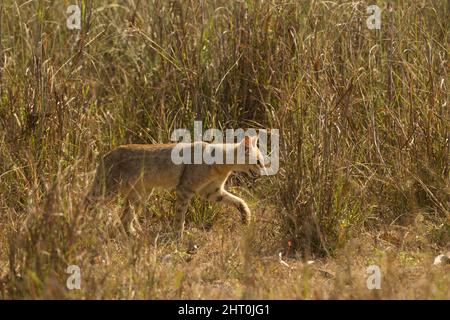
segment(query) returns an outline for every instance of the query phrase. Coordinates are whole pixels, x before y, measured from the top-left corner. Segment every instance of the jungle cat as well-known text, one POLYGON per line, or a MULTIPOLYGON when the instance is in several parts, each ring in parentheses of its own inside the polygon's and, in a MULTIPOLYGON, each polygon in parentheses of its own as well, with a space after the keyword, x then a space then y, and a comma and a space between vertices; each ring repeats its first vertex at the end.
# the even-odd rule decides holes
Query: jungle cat
POLYGON ((245 136, 241 142, 235 143, 216 144, 203 142, 199 142, 180 144, 132 144, 120 146, 111 151, 102 158, 97 168, 92 188, 85 199, 91 204, 101 198, 108 198, 118 194, 123 195, 127 202, 127 208, 122 216, 122 222, 127 232, 135 233, 133 222, 135 218, 130 206, 140 198, 146 198, 156 188, 176 191, 176 212, 174 220, 179 236, 182 237, 184 229, 185 217, 189 201, 195 194, 206 200, 232 205, 239 210, 242 223, 247 224, 251 219, 251 212, 245 201, 224 189, 225 183, 232 172, 245 172, 257 177, 268 165, 264 162, 264 158, 257 145, 257 137, 245 136), (224 163, 175 164, 173 160, 174 148, 185 153, 189 148, 192 152, 196 146, 205 154, 223 156, 224 163), (245 161, 237 161, 239 150, 243 150, 245 161), (233 162, 226 161, 226 156, 231 153, 233 154, 233 162))

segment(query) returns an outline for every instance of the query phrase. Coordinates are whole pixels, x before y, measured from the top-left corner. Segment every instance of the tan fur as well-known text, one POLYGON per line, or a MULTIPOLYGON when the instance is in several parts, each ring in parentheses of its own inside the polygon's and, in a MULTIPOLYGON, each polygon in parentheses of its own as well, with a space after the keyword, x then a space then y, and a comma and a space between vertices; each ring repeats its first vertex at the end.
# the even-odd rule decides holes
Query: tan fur
MULTIPOLYGON (((225 181, 233 171, 241 171, 256 174, 263 165, 263 159, 256 145, 256 138, 241 142, 246 142, 246 148, 250 147, 251 151, 256 151, 258 164, 248 164, 248 157, 245 164, 181 164, 177 165, 172 162, 171 155, 174 144, 136 145, 136 144, 120 146, 105 155, 98 166, 92 188, 87 197, 87 201, 92 204, 100 198, 109 197, 118 194, 125 196, 129 205, 151 193, 153 189, 158 188, 175 191, 177 196, 176 205, 176 223, 180 237, 183 233, 185 217, 189 200, 196 194, 209 201, 221 202, 234 206, 239 210, 243 224, 251 220, 251 213, 245 201, 224 190, 225 181)), ((129 232, 134 232, 133 221, 135 216, 128 207, 122 220, 129 232)), ((196 142, 201 144, 202 150, 217 145, 219 151, 230 147, 236 152, 239 144, 218 144, 214 145, 202 142, 196 142)), ((186 144, 191 149, 195 144, 186 144)))

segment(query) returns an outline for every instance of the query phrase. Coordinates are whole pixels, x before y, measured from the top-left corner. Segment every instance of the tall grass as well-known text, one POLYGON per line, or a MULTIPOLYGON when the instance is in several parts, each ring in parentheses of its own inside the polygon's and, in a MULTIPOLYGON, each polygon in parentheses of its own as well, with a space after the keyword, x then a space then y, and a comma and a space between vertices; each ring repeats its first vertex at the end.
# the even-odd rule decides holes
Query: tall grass
MULTIPOLYGON (((0 6, 0 272, 1 278, 0 297, 67 297, 65 268, 76 261, 89 275, 88 290, 73 296, 90 298, 183 297, 184 274, 174 267, 174 284, 161 272, 158 255, 175 249, 175 244, 151 235, 170 232, 171 199, 162 193, 145 208, 150 218, 143 220, 145 233, 137 240, 121 238, 117 224, 120 207, 98 208, 95 215, 80 215, 79 205, 91 180, 97 157, 120 143, 167 143, 174 128, 192 128, 194 120, 202 120, 205 128, 280 128, 280 170, 277 175, 257 181, 243 196, 252 199, 258 228, 243 241, 244 271, 227 262, 237 256, 228 238, 222 238, 220 253, 208 272, 215 282, 225 272, 253 289, 242 294, 243 298, 271 296, 252 287, 251 251, 264 255, 290 240, 291 250, 305 257, 333 257, 352 240, 366 234, 377 235, 385 230, 421 225, 428 248, 445 249, 450 242, 449 185, 450 126, 448 77, 450 5, 448 1, 375 1, 383 9, 381 30, 369 30, 366 25, 368 1, 160 1, 22 1, 4 0, 0 6), (82 30, 69 30, 66 26, 66 7, 77 2, 82 12, 82 30), (118 254, 123 267, 118 271, 111 263, 118 254), (171 288, 169 293, 158 292, 161 282, 171 288), (109 266, 100 271, 94 268, 102 263, 109 266)), ((216 214, 219 208, 195 203, 191 225, 204 230, 203 219, 239 234, 234 224, 216 214)), ((301 290, 300 297, 310 296, 301 290)))

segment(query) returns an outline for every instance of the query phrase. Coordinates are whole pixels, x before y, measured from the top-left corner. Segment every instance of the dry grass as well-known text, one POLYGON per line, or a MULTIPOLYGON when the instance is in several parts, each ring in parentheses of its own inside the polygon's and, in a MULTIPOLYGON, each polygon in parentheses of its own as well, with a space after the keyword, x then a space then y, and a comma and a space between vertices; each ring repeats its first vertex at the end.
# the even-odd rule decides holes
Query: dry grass
POLYGON ((130 1, 79 1, 83 20, 81 32, 66 29, 66 8, 77 1, 3 1, 0 5, 0 298, 279 298, 322 299, 397 298, 450 299, 450 279, 447 267, 432 267, 434 255, 450 249, 450 188, 449 184, 450 124, 448 77, 450 2, 405 0, 376 2, 383 9, 381 31, 365 27, 367 1, 130 1), (281 129, 280 168, 278 175, 253 181, 240 177, 233 178, 236 192, 248 199, 257 221, 248 230, 239 225, 235 210, 195 202, 190 206, 186 242, 178 246, 171 235, 172 195, 163 193, 150 198, 141 217, 141 230, 135 238, 126 237, 118 224, 121 202, 97 207, 91 214, 81 214, 80 205, 90 183, 97 156, 120 144, 167 142, 174 128, 192 127, 194 119, 201 119, 206 127, 231 128, 263 127, 281 129), (65 288, 67 265, 79 265, 82 273, 82 289, 70 291, 65 288), (381 266, 382 290, 367 290, 365 270, 372 263, 381 266), (287 266, 278 261, 280 251, 287 266))

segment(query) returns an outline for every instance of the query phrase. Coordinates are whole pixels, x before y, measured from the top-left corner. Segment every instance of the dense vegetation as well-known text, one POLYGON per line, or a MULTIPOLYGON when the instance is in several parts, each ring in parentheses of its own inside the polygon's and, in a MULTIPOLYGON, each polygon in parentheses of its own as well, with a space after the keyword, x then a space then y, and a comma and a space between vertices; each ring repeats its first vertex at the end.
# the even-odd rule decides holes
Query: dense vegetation
POLYGON ((366 25, 368 1, 235 1, 103 0, 95 1, 1 1, 0 12, 0 298, 450 298, 450 279, 447 270, 432 267, 433 256, 450 249, 449 168, 450 161, 449 60, 450 3, 445 0, 422 0, 375 1, 382 10, 380 30, 370 30, 366 25), (173 194, 159 193, 149 199, 141 215, 139 235, 132 238, 123 233, 117 221, 122 208, 120 201, 85 214, 79 209, 90 183, 98 156, 123 143, 166 143, 175 128, 192 128, 195 119, 203 121, 204 128, 276 128, 280 130, 280 169, 277 175, 254 180, 241 176, 233 177, 230 187, 249 202, 257 221, 248 229, 240 226, 238 215, 233 209, 193 201, 189 211, 186 243, 179 245, 172 237, 173 194), (383 273, 382 290, 366 289, 365 268, 371 264, 379 264, 383 273), (80 265, 82 276, 81 290, 66 290, 67 265, 80 265), (81 30, 68 30, 66 7, 77 2, 81 9, 81 30), (195 244, 199 247, 194 254, 189 249, 195 244), (279 262, 279 251, 286 264, 279 262))

